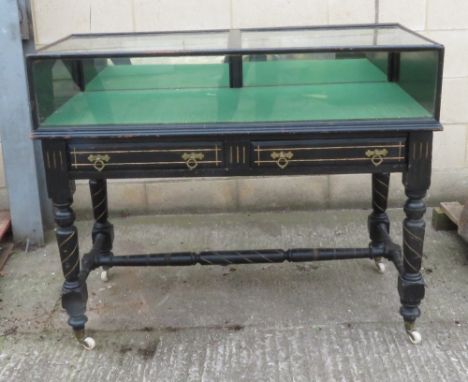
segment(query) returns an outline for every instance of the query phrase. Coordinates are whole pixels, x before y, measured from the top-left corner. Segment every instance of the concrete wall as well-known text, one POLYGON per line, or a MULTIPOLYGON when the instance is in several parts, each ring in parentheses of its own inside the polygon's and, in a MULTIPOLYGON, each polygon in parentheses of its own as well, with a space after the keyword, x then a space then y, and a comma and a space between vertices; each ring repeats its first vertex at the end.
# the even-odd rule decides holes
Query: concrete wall
MULTIPOLYGON (((434 175, 429 202, 434 204, 441 200, 463 199, 468 190, 468 160, 467 155, 468 135, 468 1, 464 0, 210 0, 32 0, 35 36, 38 45, 46 44, 71 33, 194 29, 294 25, 383 22, 399 22, 424 34, 446 45, 446 59, 442 117, 446 131, 436 134, 434 152, 434 175)), ((191 180, 160 180, 116 181, 110 188, 110 199, 112 207, 120 211, 145 212, 204 211, 276 208, 316 208, 369 206, 370 180, 368 175, 350 176, 328 176, 283 178, 191 180)), ((75 206, 89 212, 89 199, 86 183, 78 183, 75 206)), ((392 178, 392 205, 400 205, 404 198, 400 174, 392 178)))

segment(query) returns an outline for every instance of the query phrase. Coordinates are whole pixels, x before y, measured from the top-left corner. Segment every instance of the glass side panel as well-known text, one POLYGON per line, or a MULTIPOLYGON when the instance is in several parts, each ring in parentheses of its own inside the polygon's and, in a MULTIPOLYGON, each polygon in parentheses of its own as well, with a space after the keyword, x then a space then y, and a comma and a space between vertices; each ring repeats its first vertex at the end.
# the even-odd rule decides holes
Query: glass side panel
POLYGON ((437 52, 431 51, 418 51, 414 52, 403 52, 400 54, 399 75, 399 84, 407 93, 412 95, 419 103, 429 111, 433 112, 435 106, 437 93, 438 60, 439 58, 437 52))
POLYGON ((65 104, 71 100, 80 93, 80 89, 77 83, 77 79, 74 75, 76 72, 76 61, 66 61, 46 59, 44 60, 36 60, 32 65, 32 83, 34 91, 34 101, 35 105, 34 109, 40 123, 53 113, 58 111, 65 104))
POLYGON ((332 53, 260 55, 247 55, 240 61, 226 56, 206 57, 148 58, 67 59, 39 60, 33 62, 32 73, 39 124, 45 127, 63 126, 146 125, 170 124, 249 123, 313 121, 371 120, 421 118, 433 118, 437 84, 438 52, 424 51, 393 53, 363 51, 332 53), (239 70, 242 83, 233 88, 232 74, 239 70))
POLYGON ((170 53, 199 52, 241 50, 263 50, 302 49, 319 50, 325 48, 352 48, 392 46, 396 47, 415 46, 413 45, 433 47, 433 43, 398 26, 379 26, 372 25, 360 27, 349 27, 343 26, 324 28, 311 28, 247 30, 217 31, 205 32, 151 33, 74 35, 56 43, 41 49, 39 53, 88 54, 103 52, 109 54, 117 53, 136 52, 145 54, 162 55, 170 53))

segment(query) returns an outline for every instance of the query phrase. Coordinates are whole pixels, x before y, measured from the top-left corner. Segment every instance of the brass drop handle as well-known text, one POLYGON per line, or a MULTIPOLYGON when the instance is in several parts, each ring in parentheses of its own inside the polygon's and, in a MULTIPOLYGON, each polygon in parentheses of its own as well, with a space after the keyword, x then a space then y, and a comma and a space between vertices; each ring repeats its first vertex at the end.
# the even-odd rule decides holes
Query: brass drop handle
POLYGON ((286 152, 282 151, 278 152, 275 151, 271 153, 271 158, 276 161, 276 164, 282 169, 286 168, 288 165, 290 160, 293 158, 294 154, 290 151, 286 152))
POLYGON ((198 153, 194 152, 190 152, 192 153, 184 153, 182 154, 182 158, 185 162, 185 163, 189 170, 193 170, 194 169, 198 166, 199 162, 200 161, 204 159, 204 154, 199 152, 198 153))
POLYGON ((107 162, 109 162, 111 156, 107 155, 97 154, 95 155, 90 155, 89 154, 88 159, 92 164, 93 162, 93 166, 97 171, 101 172, 106 166, 107 162))
POLYGON ((388 154, 388 150, 386 149, 376 149, 374 150, 367 150, 365 154, 366 154, 366 157, 370 158, 371 162, 377 167, 383 163, 384 159, 388 154))

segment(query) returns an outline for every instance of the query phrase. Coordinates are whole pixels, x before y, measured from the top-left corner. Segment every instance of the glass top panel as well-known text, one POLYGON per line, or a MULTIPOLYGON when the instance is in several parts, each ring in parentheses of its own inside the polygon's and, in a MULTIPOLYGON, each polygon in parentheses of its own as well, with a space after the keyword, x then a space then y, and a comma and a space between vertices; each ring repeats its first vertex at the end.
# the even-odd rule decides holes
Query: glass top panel
POLYGON ((432 43, 419 36, 398 27, 392 27, 378 28, 370 27, 372 28, 328 29, 322 29, 310 30, 302 29, 286 31, 242 31, 242 47, 248 49, 261 49, 270 47, 283 48, 303 48, 312 47, 316 48, 341 47, 350 47, 392 46, 433 45, 432 43))
POLYGON ((217 32, 172 33, 124 34, 80 35, 73 35, 62 41, 44 48, 42 52, 78 53, 83 52, 113 52, 117 53, 134 52, 140 51, 147 52, 179 51, 204 50, 224 50, 228 48, 229 31, 221 31, 217 32))
POLYGON ((355 47, 387 47, 424 46, 431 47, 435 44, 396 25, 372 25, 368 26, 343 26, 312 28, 295 28, 250 30, 182 32, 111 34, 81 35, 73 35, 63 40, 40 49, 38 54, 87 54, 138 53, 160 55, 168 53, 179 53, 194 52, 198 53, 222 51, 249 51, 260 50, 275 51, 301 49, 311 51, 330 48, 338 48, 351 49, 355 47))

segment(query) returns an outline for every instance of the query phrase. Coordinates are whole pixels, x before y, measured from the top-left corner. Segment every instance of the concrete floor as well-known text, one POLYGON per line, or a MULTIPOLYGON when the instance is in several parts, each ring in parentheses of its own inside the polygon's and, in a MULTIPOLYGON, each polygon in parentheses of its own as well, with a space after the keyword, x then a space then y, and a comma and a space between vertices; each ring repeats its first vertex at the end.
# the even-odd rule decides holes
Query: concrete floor
MULTIPOLYGON (((370 260, 358 260, 301 264, 247 265, 230 267, 114 268, 109 283, 101 283, 98 270, 91 274, 88 283, 90 298, 88 303, 89 331, 97 341, 97 348, 90 352, 81 349, 70 335, 59 299, 62 279, 55 242, 51 231, 47 246, 28 253, 17 253, 9 261, 0 280, 0 381, 90 381, 136 381, 147 380, 170 381, 391 381, 457 381, 468 380, 468 247, 452 232, 434 232, 428 223, 424 272, 427 284, 427 296, 422 305, 423 315, 417 324, 423 335, 423 343, 418 346, 411 345, 406 338, 398 311, 399 303, 396 286, 397 272, 389 263, 385 275, 378 274, 370 260)), ((367 210, 337 211, 124 217, 112 219, 116 229, 115 253, 122 254, 185 250, 351 246, 366 246, 368 242, 366 224, 367 210)), ((82 252, 89 250, 91 222, 82 220, 79 225, 82 252)), ((401 210, 391 210, 393 237, 399 241, 403 215, 401 210)))

